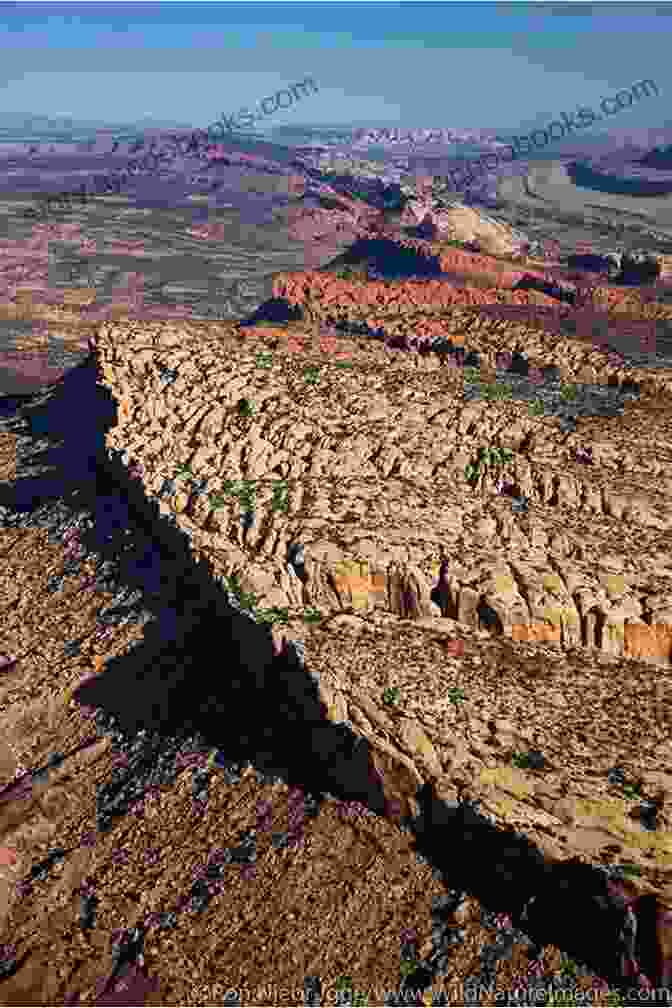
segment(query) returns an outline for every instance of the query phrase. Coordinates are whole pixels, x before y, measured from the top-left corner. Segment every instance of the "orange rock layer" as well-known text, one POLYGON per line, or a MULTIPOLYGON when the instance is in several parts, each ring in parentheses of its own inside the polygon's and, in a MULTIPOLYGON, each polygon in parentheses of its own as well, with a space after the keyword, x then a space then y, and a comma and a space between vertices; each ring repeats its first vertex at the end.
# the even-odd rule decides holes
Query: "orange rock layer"
POLYGON ((535 291, 515 291, 499 288, 456 287, 444 280, 437 280, 394 282, 345 280, 326 272, 307 271, 279 274, 274 278, 273 296, 286 299, 290 304, 308 306, 317 303, 319 314, 326 314, 328 308, 335 312, 353 307, 389 313, 416 308, 434 309, 456 305, 520 304, 553 305, 558 303, 555 299, 535 291))

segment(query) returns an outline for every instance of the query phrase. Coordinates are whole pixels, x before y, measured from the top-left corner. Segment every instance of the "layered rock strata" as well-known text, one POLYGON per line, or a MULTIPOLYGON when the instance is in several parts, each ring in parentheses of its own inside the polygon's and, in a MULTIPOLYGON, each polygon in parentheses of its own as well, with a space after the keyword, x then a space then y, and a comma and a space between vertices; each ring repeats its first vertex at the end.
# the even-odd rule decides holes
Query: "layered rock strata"
POLYGON ((667 819, 672 783, 664 769, 670 759, 672 619, 671 518, 668 505, 670 428, 666 404, 648 399, 628 402, 621 419, 587 418, 578 433, 563 438, 550 418, 528 416, 519 402, 466 403, 460 375, 428 356, 391 352, 370 341, 342 338, 340 362, 309 343, 297 354, 298 324, 289 331, 263 327, 255 333, 225 327, 198 341, 188 326, 102 326, 96 343, 105 383, 119 405, 119 423, 106 438, 161 506, 190 538, 192 549, 268 623, 278 650, 284 638, 300 638, 307 668, 315 673, 322 709, 333 723, 348 722, 371 743, 375 768, 386 777, 386 794, 406 814, 416 814, 413 796, 423 781, 434 781, 441 799, 479 801, 496 824, 522 830, 550 859, 604 860, 612 850, 640 866, 642 891, 670 895, 672 856, 667 819), (510 450, 511 458, 467 481, 463 472, 485 444, 510 450), (640 806, 610 790, 606 769, 615 763, 639 784, 640 806), (528 511, 516 514, 493 485, 506 476, 530 502, 528 511), (659 816, 653 830, 636 822, 653 801, 659 816), (590 469, 576 461, 579 447, 593 454, 590 469))
POLYGON ((478 607, 485 603, 495 610, 501 631, 509 636, 596 647, 608 654, 650 657, 668 663, 672 622, 665 564, 658 575, 655 561, 672 529, 665 496, 672 474, 663 456, 649 457, 652 435, 660 446, 671 440, 665 411, 630 401, 617 426, 600 417, 584 421, 579 433, 563 439, 550 419, 529 417, 520 401, 465 402, 460 393, 461 374, 447 374, 435 359, 382 350, 344 370, 319 351, 313 360, 322 370, 316 387, 299 373, 309 362, 273 344, 272 329, 265 338, 225 336, 205 342, 197 358, 168 327, 137 337, 132 328, 110 327, 100 337, 106 377, 120 403, 120 423, 107 442, 140 466, 148 495, 159 494, 191 536, 193 546, 217 557, 222 573, 237 572, 264 607, 381 610, 404 614, 403 591, 410 588, 418 614, 430 617, 442 556, 448 557, 451 581, 446 614, 478 627, 478 607), (463 471, 483 444, 511 449, 512 461, 468 484, 463 471), (494 483, 504 476, 529 500, 533 514, 517 517, 494 493, 494 483), (637 578, 630 556, 628 525, 635 528, 640 554, 651 554, 648 579, 637 578), (291 543, 301 543, 306 556, 302 580, 287 561, 291 543), (574 460, 579 445, 591 450, 594 463, 589 470, 574 460), (601 516, 590 545, 583 536, 584 518, 601 516), (423 511, 422 529, 408 524, 418 507, 423 511), (245 483, 252 502, 242 507, 245 483), (329 533, 337 524, 341 547, 329 533), (490 575, 495 550, 502 557, 490 575), (176 375, 167 385, 160 372, 176 375), (240 413, 245 400, 254 414, 240 413), (470 564, 462 563, 468 541, 470 564), (240 512, 251 517, 244 528, 240 512))

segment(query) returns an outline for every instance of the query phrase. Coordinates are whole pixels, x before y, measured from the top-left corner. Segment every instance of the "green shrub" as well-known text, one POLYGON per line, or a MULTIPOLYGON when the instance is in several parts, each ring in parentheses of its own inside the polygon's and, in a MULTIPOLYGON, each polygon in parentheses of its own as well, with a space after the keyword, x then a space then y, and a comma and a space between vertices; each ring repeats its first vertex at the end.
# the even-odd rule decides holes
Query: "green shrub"
POLYGON ((346 266, 336 271, 335 275, 339 278, 345 280, 356 279, 359 275, 357 271, 354 268, 346 266))
POLYGON ((239 402, 238 405, 239 415, 247 417, 253 416, 256 411, 255 404, 246 398, 242 398, 239 402))
POLYGON ((285 481, 279 481, 274 484, 273 497, 271 504, 271 509, 275 511, 281 511, 286 513, 288 509, 288 502, 287 498, 288 488, 285 481))
POLYGON ((257 597, 255 593, 245 593, 240 584, 238 575, 234 572, 227 577, 222 578, 228 586, 233 595, 238 599, 241 608, 255 611, 258 601, 257 597))
POLYGON ((314 607, 307 607, 304 612, 303 616, 303 620, 308 623, 314 623, 321 622, 324 617, 322 613, 314 607))
POLYGON ((560 392, 560 395, 563 400, 571 400, 575 399, 578 395, 578 386, 574 382, 563 387, 560 392))
POLYGON ((466 700, 466 696, 461 688, 451 687, 448 691, 448 697, 449 701, 455 705, 457 709, 460 702, 466 700))
POLYGON ((260 621, 268 624, 279 623, 287 624, 289 621, 289 612, 287 608, 273 607, 267 610, 258 610, 257 616, 260 621))
POLYGON ((488 469, 497 465, 502 465, 504 462, 509 461, 513 458, 513 452, 505 448, 489 447, 480 449, 477 459, 467 464, 464 471, 466 480, 473 485, 478 481, 479 476, 488 469))
POLYGON ((493 401, 502 400, 510 397, 513 392, 513 386, 509 383, 492 383, 483 385, 482 390, 485 397, 488 401, 493 401))

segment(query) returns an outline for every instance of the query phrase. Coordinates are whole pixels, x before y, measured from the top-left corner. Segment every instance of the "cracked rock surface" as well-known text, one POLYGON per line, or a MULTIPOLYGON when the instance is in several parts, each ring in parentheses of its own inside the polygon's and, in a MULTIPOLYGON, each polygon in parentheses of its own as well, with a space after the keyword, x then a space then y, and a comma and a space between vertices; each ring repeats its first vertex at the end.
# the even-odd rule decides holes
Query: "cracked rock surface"
MULTIPOLYGON (((99 327, 91 366, 75 378, 102 410, 100 429, 73 421, 57 392, 20 419, 5 420, 1 436, 3 613, 0 677, 0 888, 0 991, 10 1003, 111 1003, 113 985, 159 977, 161 993, 143 987, 145 1003, 277 1003, 277 987, 289 988, 308 1004, 336 989, 370 991, 371 1003, 402 1003, 409 990, 462 999, 467 986, 549 985, 565 960, 552 926, 540 948, 520 917, 516 840, 502 853, 500 912, 464 873, 465 851, 449 858, 452 840, 413 846, 408 826, 430 821, 417 796, 428 783, 448 809, 481 809, 472 844, 482 844, 473 875, 492 874, 494 836, 527 837, 550 866, 588 867, 637 902, 635 949, 659 981, 670 950, 661 915, 672 902, 672 707, 672 602, 668 373, 625 364, 568 336, 564 343, 521 323, 506 324, 456 308, 440 348, 418 353, 323 323, 258 326, 117 323, 99 327), (365 766, 380 780, 386 811, 353 785, 348 791, 338 767, 365 766), (531 414, 526 396, 488 397, 482 387, 504 379, 546 395, 543 412, 531 414), (560 388, 580 386, 572 430, 562 430, 560 388), (42 518, 36 489, 54 496, 65 485, 42 518), (332 776, 317 773, 324 752, 332 752, 332 776), (253 1000, 225 1000, 228 991, 247 989, 253 1000), (646 899, 659 907, 644 928, 646 899)), ((551 899, 536 856, 529 858, 530 895, 551 899)), ((583 964, 569 984, 587 990, 606 972, 583 964)))

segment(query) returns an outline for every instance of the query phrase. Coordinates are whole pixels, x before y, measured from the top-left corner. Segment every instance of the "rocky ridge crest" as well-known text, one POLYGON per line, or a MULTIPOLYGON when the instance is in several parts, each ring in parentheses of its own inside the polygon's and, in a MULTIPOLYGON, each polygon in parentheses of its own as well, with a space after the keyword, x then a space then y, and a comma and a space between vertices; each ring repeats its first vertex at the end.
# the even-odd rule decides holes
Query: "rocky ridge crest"
POLYGON ((523 828, 549 856, 598 858, 611 841, 643 867, 643 879, 658 892, 667 891, 672 855, 665 828, 653 835, 631 825, 629 804, 611 796, 594 774, 594 744, 605 761, 618 759, 638 779, 669 794, 670 655, 672 643, 672 593, 668 560, 670 530, 664 448, 651 460, 652 431, 660 447, 669 441, 667 410, 648 401, 629 403, 622 420, 586 419, 579 436, 561 437, 550 418, 529 418, 519 402, 464 403, 462 374, 446 371, 435 354, 403 354, 355 337, 338 341, 347 368, 317 348, 295 352, 302 323, 284 330, 262 327, 254 334, 220 330, 199 342, 188 326, 102 326, 97 347, 107 386, 119 404, 119 426, 109 433, 109 447, 124 451, 126 464, 138 466, 147 495, 157 497, 220 577, 233 582, 269 623, 276 643, 299 634, 305 643, 307 666, 320 668, 320 698, 333 721, 349 721, 370 740, 405 808, 420 780, 435 779, 441 795, 478 797, 499 822, 523 828), (503 471, 530 500, 530 514, 513 514, 509 502, 493 493, 497 473, 485 471, 473 487, 464 481, 464 467, 486 442, 511 450, 513 458, 503 471), (511 754, 530 745, 556 767, 549 778, 510 767, 511 754), (592 448, 595 463, 589 472, 572 457, 579 444, 592 448), (401 689, 400 715, 382 697, 401 689), (318 611, 322 619, 306 632, 305 615, 318 611), (462 691, 466 698, 463 716, 456 713, 462 691), (591 771, 587 772, 583 755, 591 751, 591 771), (629 744, 626 725, 637 726, 629 744))

